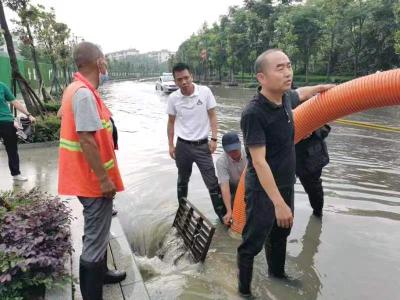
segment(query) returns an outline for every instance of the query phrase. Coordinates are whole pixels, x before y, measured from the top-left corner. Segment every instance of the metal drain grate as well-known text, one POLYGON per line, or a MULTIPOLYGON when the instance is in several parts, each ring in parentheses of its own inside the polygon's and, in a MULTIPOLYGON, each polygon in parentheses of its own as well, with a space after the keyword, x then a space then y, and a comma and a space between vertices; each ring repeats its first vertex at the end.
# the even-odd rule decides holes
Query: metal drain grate
POLYGON ((187 200, 182 198, 180 201, 179 207, 174 220, 173 225, 182 237, 186 246, 190 251, 195 262, 204 261, 205 259, 215 231, 215 228, 209 220, 195 207, 187 200))

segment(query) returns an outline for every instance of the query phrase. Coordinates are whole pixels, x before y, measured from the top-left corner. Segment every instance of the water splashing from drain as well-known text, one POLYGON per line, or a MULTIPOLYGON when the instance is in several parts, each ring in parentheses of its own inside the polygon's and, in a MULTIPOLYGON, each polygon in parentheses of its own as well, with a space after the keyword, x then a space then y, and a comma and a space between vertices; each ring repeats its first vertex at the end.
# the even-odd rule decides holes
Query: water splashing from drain
POLYGON ((174 273, 186 272, 190 270, 195 270, 197 265, 194 263, 189 251, 188 252, 181 237, 179 237, 175 228, 172 228, 166 235, 159 248, 156 252, 155 256, 151 258, 143 256, 136 256, 144 281, 148 281, 155 277, 162 275, 166 275, 174 273))

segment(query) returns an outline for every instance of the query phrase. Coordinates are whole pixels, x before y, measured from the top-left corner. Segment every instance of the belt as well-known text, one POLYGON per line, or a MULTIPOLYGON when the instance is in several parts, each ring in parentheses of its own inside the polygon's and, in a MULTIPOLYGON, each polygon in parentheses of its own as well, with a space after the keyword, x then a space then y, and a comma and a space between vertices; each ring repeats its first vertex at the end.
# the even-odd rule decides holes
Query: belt
POLYGON ((194 145, 200 145, 204 144, 208 142, 208 139, 207 138, 205 139, 194 141, 189 141, 181 138, 179 136, 177 140, 184 143, 194 145))

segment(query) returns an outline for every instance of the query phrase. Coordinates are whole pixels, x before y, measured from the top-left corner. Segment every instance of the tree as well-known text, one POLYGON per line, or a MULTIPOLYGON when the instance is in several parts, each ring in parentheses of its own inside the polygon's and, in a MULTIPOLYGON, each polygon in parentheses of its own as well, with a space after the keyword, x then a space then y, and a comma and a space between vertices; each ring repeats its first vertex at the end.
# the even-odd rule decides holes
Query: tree
POLYGON ((223 25, 225 24, 221 19, 221 27, 216 23, 214 24, 210 34, 210 44, 209 52, 210 58, 214 67, 218 74, 219 81, 222 81, 223 72, 222 70, 227 58, 226 45, 226 26, 223 25))
POLYGON ((339 48, 339 38, 343 31, 344 16, 344 12, 349 2, 348 0, 318 0, 313 4, 320 6, 323 11, 329 11, 330 13, 325 15, 325 18, 322 27, 322 33, 326 36, 320 39, 321 48, 320 48, 327 58, 326 67, 326 75, 328 79, 335 70, 335 65, 337 60, 339 48))
POLYGON ((23 39, 24 44, 29 46, 31 54, 39 84, 39 89, 45 102, 51 99, 46 90, 43 79, 40 69, 38 61, 37 52, 34 41, 31 28, 31 24, 37 23, 40 16, 39 12, 37 8, 29 4, 30 0, 7 0, 6 5, 12 10, 18 14, 20 21, 14 21, 19 27, 19 32, 23 39))
POLYGON ((27 110, 33 115, 42 114, 42 110, 45 110, 39 98, 22 75, 19 70, 13 42, 11 34, 8 27, 7 21, 5 16, 3 2, 0 0, 0 22, 1 28, 3 32, 5 41, 7 46, 7 50, 9 55, 12 72, 12 85, 14 94, 16 94, 16 87, 18 83, 18 85, 24 100, 27 110))
POLYGON ((227 16, 222 16, 220 20, 220 25, 217 30, 216 35, 214 46, 214 60, 216 67, 218 71, 219 80, 222 81, 223 75, 224 77, 223 70, 227 67, 228 51, 227 53, 228 43, 228 37, 227 39, 228 34, 229 20, 227 16))
POLYGON ((230 17, 230 21, 228 29, 228 62, 230 62, 231 68, 231 82, 233 79, 233 75, 235 71, 235 67, 239 64, 242 74, 242 80, 244 71, 248 70, 249 62, 249 53, 250 55, 249 41, 247 31, 247 13, 245 9, 241 8, 237 8, 233 7, 235 8, 231 8, 229 15, 230 17))
POLYGON ((249 12, 249 20, 248 24, 249 28, 249 38, 252 42, 253 50, 255 50, 257 54, 260 54, 267 49, 271 47, 271 42, 273 38, 274 28, 274 23, 277 18, 277 13, 281 8, 274 5, 272 0, 260 0, 262 1, 249 0, 245 1, 245 6, 249 12))
MULTIPOLYGON (((58 96, 62 94, 62 89, 59 77, 57 62, 64 61, 69 52, 65 47, 70 34, 70 30, 66 24, 57 22, 55 17, 55 13, 54 9, 50 9, 50 12, 46 11, 44 7, 38 4, 39 17, 34 25, 36 38, 41 46, 45 49, 46 54, 49 56, 52 67, 52 84, 50 92, 51 93, 58 96)), ((65 72, 65 63, 63 66, 65 72)))
POLYGON ((361 63, 361 73, 368 73, 372 68, 372 71, 386 69, 390 69, 399 64, 399 57, 395 53, 395 32, 399 30, 400 26, 396 21, 395 12, 395 6, 399 4, 398 0, 378 0, 369 2, 371 14, 371 19, 366 25, 366 30, 365 37, 366 43, 369 47, 364 48, 361 57, 369 57, 368 61, 363 60, 361 63))
POLYGON ((177 63, 176 56, 173 54, 169 56, 167 63, 168 67, 168 71, 171 72, 173 68, 173 66, 177 63))
POLYGON ((176 55, 178 60, 184 61, 192 65, 196 73, 203 72, 199 60, 199 53, 206 42, 209 59, 210 74, 213 74, 212 69, 218 70, 220 81, 227 70, 230 74, 230 80, 234 80, 234 75, 237 71, 250 72, 254 59, 263 51, 272 47, 282 48, 291 58, 297 74, 304 73, 308 81, 310 73, 317 74, 325 74, 328 79, 333 75, 351 75, 356 76, 373 72, 377 69, 390 69, 400 64, 400 59, 396 52, 400 55, 400 5, 399 0, 250 0, 244 0, 244 5, 231 7, 225 15, 221 16, 219 22, 208 28, 204 28, 181 44, 176 55))
POLYGON ((296 65, 297 60, 299 53, 299 48, 297 47, 297 43, 299 38, 294 32, 294 26, 291 20, 291 16, 288 12, 279 16, 274 25, 275 29, 273 41, 272 43, 274 47, 282 49, 289 56, 291 60, 293 65, 296 65))
POLYGON ((299 37, 296 41, 297 46, 300 52, 304 67, 305 81, 308 82, 309 67, 310 61, 311 56, 317 52, 318 48, 318 44, 317 42, 320 37, 321 33, 321 22, 320 20, 321 12, 316 6, 312 5, 305 5, 303 6, 296 7, 296 9, 292 11, 291 17, 294 28, 293 29, 294 34, 299 37))
POLYGON ((176 60, 187 63, 191 66, 193 73, 194 77, 200 77, 201 72, 200 55, 199 45, 200 37, 197 35, 193 34, 190 38, 183 42, 178 49, 177 53, 176 55, 178 59, 176 60))
POLYGON ((211 47, 210 42, 211 36, 211 32, 208 28, 208 26, 206 22, 204 22, 202 28, 198 34, 200 38, 198 46, 199 46, 199 56, 201 68, 201 72, 203 76, 203 80, 207 82, 209 75, 209 50, 211 47))
POLYGON ((397 27, 398 28, 395 32, 395 49, 397 54, 400 55, 400 3, 399 3, 395 5, 394 4, 393 8, 396 21, 397 27))
POLYGON ((172 55, 167 62, 159 62, 157 58, 148 53, 146 54, 140 54, 129 56, 123 59, 112 59, 108 58, 108 65, 109 73, 113 76, 122 78, 135 77, 135 78, 143 76, 143 77, 150 76, 158 75, 163 72, 167 72, 169 68, 170 70, 175 62, 175 59, 172 55))
POLYGON ((350 47, 350 51, 352 59, 353 69, 353 75, 355 76, 359 75, 360 60, 363 49, 366 47, 366 41, 365 36, 367 28, 366 23, 370 20, 370 16, 372 12, 368 1, 360 0, 356 0, 350 2, 345 11, 345 17, 347 29, 347 33, 346 40, 350 47))
POLYGON ((247 30, 246 29, 247 39, 249 43, 250 54, 249 60, 253 61, 254 56, 256 56, 265 50, 266 44, 269 44, 270 36, 265 40, 266 35, 265 33, 266 25, 260 17, 259 15, 251 11, 249 11, 247 15, 247 20, 246 24, 247 30))
POLYGON ((67 68, 71 63, 71 57, 72 52, 69 43, 68 45, 68 40, 70 36, 70 30, 65 23, 56 22, 53 25, 54 32, 56 33, 54 37, 54 46, 58 63, 59 63, 63 71, 64 82, 65 88, 70 82, 70 80, 67 68))

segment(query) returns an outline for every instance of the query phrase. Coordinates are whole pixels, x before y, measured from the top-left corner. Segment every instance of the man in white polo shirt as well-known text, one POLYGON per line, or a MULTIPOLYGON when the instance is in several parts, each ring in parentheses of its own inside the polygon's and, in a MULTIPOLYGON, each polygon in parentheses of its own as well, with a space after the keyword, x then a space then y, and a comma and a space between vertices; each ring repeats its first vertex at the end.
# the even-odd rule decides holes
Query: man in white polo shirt
POLYGON ((175 160, 178 171, 177 194, 179 202, 182 198, 187 198, 189 180, 191 175, 193 162, 197 164, 203 179, 209 191, 214 209, 221 222, 226 213, 226 209, 222 199, 221 192, 219 187, 211 154, 216 150, 217 144, 217 130, 216 101, 210 89, 205 86, 200 86, 193 83, 193 78, 189 66, 183 63, 178 63, 173 68, 173 74, 175 81, 179 89, 170 95, 168 101, 167 112, 169 116, 167 127, 169 146, 169 153, 171 158, 175 160), (210 143, 208 139, 210 128, 212 133, 210 143), (174 144, 174 136, 176 134, 177 138, 176 147, 174 144))
POLYGON ((216 163, 217 175, 222 194, 223 199, 227 212, 223 219, 224 224, 229 226, 232 218, 232 207, 234 198, 240 178, 247 164, 247 160, 244 147, 242 147, 238 134, 234 132, 228 132, 222 136, 222 144, 224 152, 218 159, 216 163))

